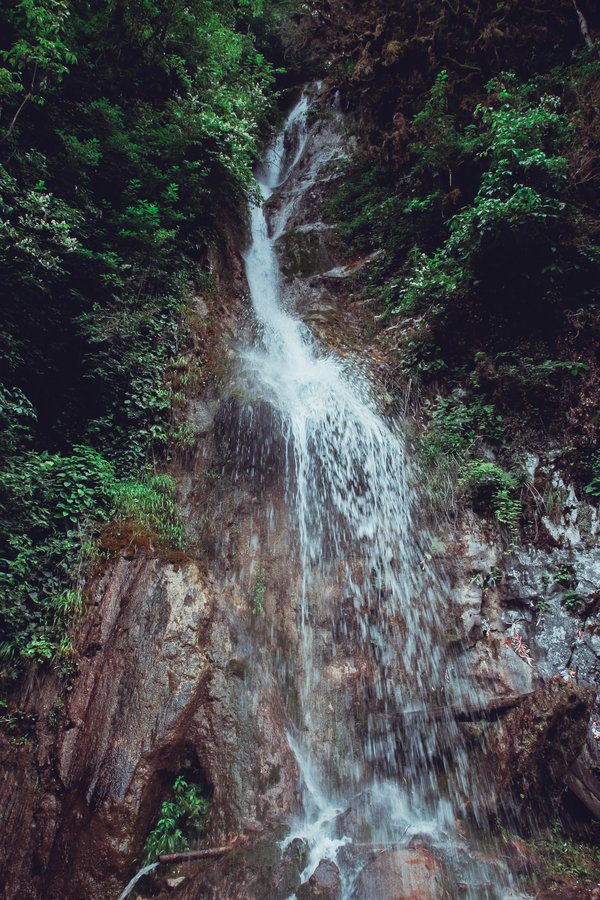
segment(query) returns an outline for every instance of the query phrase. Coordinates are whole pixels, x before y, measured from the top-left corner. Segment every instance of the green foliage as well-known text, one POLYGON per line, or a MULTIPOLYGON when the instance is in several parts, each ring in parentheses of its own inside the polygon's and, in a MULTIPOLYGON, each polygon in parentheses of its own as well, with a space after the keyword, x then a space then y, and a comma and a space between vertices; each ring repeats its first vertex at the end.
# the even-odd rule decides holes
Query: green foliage
POLYGON ((414 248, 408 258, 409 273, 398 290, 398 301, 390 308, 390 312, 411 316, 428 310, 432 314, 439 314, 443 308, 460 289, 465 275, 464 269, 447 255, 445 249, 440 248, 430 256, 414 248))
POLYGON ((113 515, 132 519, 143 529, 156 535, 159 542, 178 549, 182 546, 183 525, 174 497, 174 482, 169 476, 148 474, 142 481, 117 479, 112 465, 98 452, 87 446, 77 446, 70 456, 31 451, 9 456, 0 476, 0 627, 3 637, 0 647, 0 655, 18 668, 20 661, 47 662, 54 659, 60 667, 69 666, 72 653, 68 639, 68 629, 83 613, 84 607, 79 582, 90 548, 89 534, 113 515))
POLYGON ((510 548, 514 547, 519 535, 519 521, 521 510, 520 493, 521 481, 519 477, 512 473, 505 472, 496 464, 477 459, 467 461, 462 467, 458 481, 458 486, 467 500, 477 506, 490 506, 499 522, 507 527, 511 541, 510 548))
MULTIPOLYGON (((487 402, 484 395, 456 388, 446 397, 439 396, 435 402, 427 401, 424 406, 429 419, 429 429, 420 442, 421 459, 427 476, 426 483, 428 497, 434 506, 445 506, 453 500, 455 486, 457 482, 463 498, 474 503, 480 502, 485 491, 475 490, 476 472, 471 486, 467 473, 472 465, 478 466, 481 460, 471 458, 480 452, 483 444, 504 443, 503 419, 492 402, 487 402)), ((501 509, 499 514, 504 515, 506 510, 501 509)), ((489 504, 491 496, 485 498, 489 504)))
POLYGON ((15 746, 24 746, 32 744, 34 731, 37 719, 37 715, 33 713, 27 713, 20 709, 15 709, 9 710, 8 702, 4 699, 0 699, 0 728, 8 737, 11 743, 15 746))
MULTIPOLYGON (((566 183, 567 161, 557 150, 568 143, 570 132, 558 98, 546 95, 536 100, 528 89, 519 87, 513 77, 505 76, 513 91, 501 90, 502 103, 478 108, 467 136, 461 141, 451 116, 443 110, 443 79, 438 78, 424 109, 414 120, 418 128, 427 127, 431 148, 426 153, 416 145, 413 149, 420 155, 413 170, 413 177, 424 170, 450 166, 451 161, 470 154, 486 165, 475 198, 448 220, 446 241, 432 254, 415 248, 407 258, 406 275, 399 291, 399 301, 392 305, 391 312, 411 315, 428 310, 434 313, 450 310, 458 299, 468 297, 474 303, 473 290, 485 299, 489 284, 489 304, 497 291, 498 268, 490 263, 490 258, 501 260, 503 267, 518 268, 523 278, 530 276, 521 270, 529 264, 523 255, 526 249, 536 263, 541 250, 548 252, 548 245, 555 242, 556 223, 564 206, 560 199, 566 183)), ((498 84, 493 81, 487 89, 498 90, 498 84)), ((492 309, 493 314, 502 314, 501 309, 492 309)))
POLYGON ((557 387, 566 375, 586 375, 585 364, 531 352, 534 339, 552 336, 560 323, 560 309, 576 295, 587 303, 596 295, 600 273, 595 234, 588 240, 580 236, 588 226, 569 203, 568 159, 572 158, 578 125, 564 109, 564 83, 576 73, 579 62, 554 80, 535 78, 525 84, 509 73, 503 73, 488 83, 486 101, 456 109, 456 89, 448 71, 439 73, 420 111, 412 118, 411 172, 365 166, 349 167, 347 179, 339 187, 329 210, 342 235, 361 251, 383 250, 364 292, 380 302, 386 315, 414 321, 400 331, 399 346, 402 373, 430 380, 440 370, 461 372, 476 348, 510 353, 520 342, 519 353, 530 360, 530 373, 539 381, 548 376, 557 387))
POLYGON ((438 172, 446 170, 450 171, 462 161, 463 157, 473 152, 478 143, 475 126, 471 124, 464 132, 457 128, 455 117, 447 111, 447 88, 448 74, 444 69, 437 76, 423 109, 413 118, 413 131, 419 140, 412 145, 411 149, 417 158, 413 171, 415 175, 430 170, 438 172))
POLYGON ((592 477, 588 484, 585 487, 585 492, 597 501, 600 497, 600 451, 597 451, 592 458, 590 468, 592 477))
POLYGON ((544 862, 543 870, 536 874, 546 879, 547 883, 556 882, 561 888, 565 878, 572 878, 577 879, 577 883, 597 883, 600 879, 600 850, 596 845, 575 841, 569 833, 561 828, 557 820, 551 828, 545 830, 534 837, 529 843, 532 848, 544 862))
POLYGON ((336 188, 326 205, 326 217, 336 224, 338 232, 355 249, 364 251, 377 247, 385 252, 381 265, 382 272, 387 272, 400 262, 414 242, 428 246, 438 232, 441 220, 442 194, 438 191, 433 191, 423 198, 412 196, 397 188, 393 171, 382 167, 362 165, 349 166, 345 178, 336 188))
POLYGON ((256 573, 254 583, 251 605, 251 611, 255 616, 264 612, 263 605, 263 600, 267 585, 266 578, 266 574, 265 569, 259 568, 256 573))
POLYGON ((29 451, 9 457, 0 475, 0 629, 3 635, 0 656, 37 661, 49 660, 54 656, 74 612, 81 612, 80 594, 69 587, 79 568, 79 550, 83 535, 88 533, 94 523, 110 516, 114 509, 113 469, 100 454, 88 447, 80 446, 69 456, 29 451))
POLYGON ((547 386, 549 376, 565 372, 576 377, 584 377, 591 367, 585 363, 573 360, 552 360, 548 359, 538 362, 527 356, 522 356, 512 351, 506 351, 496 355, 496 360, 501 363, 503 373, 518 376, 529 381, 535 381, 547 386))
POLYGON ((575 590, 571 589, 564 592, 561 599, 562 604, 569 610, 574 611, 578 609, 583 602, 583 597, 575 590))
POLYGON ((559 566, 558 566, 552 577, 553 583, 565 586, 571 586, 575 583, 574 568, 570 565, 564 564, 559 566))
POLYGON ((514 75, 504 72, 501 77, 492 80, 486 88, 502 101, 500 106, 479 106, 475 114, 480 116, 484 127, 483 135, 484 155, 489 166, 483 176, 480 191, 488 196, 507 196, 513 192, 516 184, 532 187, 537 191, 559 194, 564 188, 567 179, 568 163, 564 156, 558 152, 559 147, 565 150, 572 138, 572 128, 561 108, 560 97, 543 93, 538 99, 534 86, 520 85, 514 75))
POLYGON ((3 456, 16 452, 25 447, 31 440, 31 430, 37 418, 34 407, 22 391, 17 388, 10 389, 0 383, 0 450, 3 456))
POLYGON ((461 457, 477 445, 482 438, 501 442, 503 436, 502 417, 491 403, 486 403, 483 396, 468 396, 465 391, 457 388, 447 397, 439 397, 431 413, 431 426, 424 445, 424 454, 426 458, 441 455, 461 457))
POLYGON ((196 436, 173 417, 172 402, 185 403, 184 389, 175 400, 170 367, 186 348, 187 334, 182 318, 194 286, 207 287, 206 248, 218 238, 218 218, 234 218, 256 190, 251 168, 272 111, 273 67, 256 48, 252 30, 262 7, 260 0, 183 0, 67 3, 62 0, 23 0, 0 10, 0 276, 3 288, 0 303, 0 653, 8 666, 49 661, 67 671, 74 663, 67 627, 83 613, 81 583, 94 534, 112 515, 127 519, 157 543, 181 549, 183 532, 170 478, 144 473, 148 451, 167 456, 170 447, 190 448, 196 436))
POLYGON ((183 540, 183 525, 180 511, 175 499, 176 483, 170 475, 147 475, 142 481, 126 481, 116 486, 116 499, 119 515, 125 518, 132 518, 145 529, 156 534, 165 545, 177 549, 181 549, 183 540))
POLYGON ((143 865, 155 862, 161 854, 187 850, 189 846, 189 840, 199 837, 206 827, 210 806, 210 802, 197 784, 190 783, 181 775, 175 779, 172 790, 172 799, 163 802, 157 822, 146 840, 143 851, 143 865))
POLYGON ((164 364, 177 349, 176 319, 193 281, 201 279, 203 252, 216 235, 215 216, 218 209, 237 208, 255 189, 251 169, 271 108, 272 67, 254 47, 250 26, 262 4, 229 0, 176 2, 166 7, 158 3, 82 4, 68 5, 60 0, 24 0, 13 10, 0 11, 0 86, 4 121, 11 124, 0 138, 0 259, 3 289, 0 341, 1 377, 8 391, 20 391, 36 410, 45 409, 37 425, 44 445, 90 440, 114 459, 128 456, 122 468, 139 466, 147 443, 142 436, 168 419, 158 397, 164 364), (46 103, 23 105, 23 95, 46 103))
POLYGON ((10 48, 0 51, 0 57, 4 63, 4 68, 0 69, 0 97, 9 101, 18 98, 19 104, 5 137, 12 131, 18 115, 27 99, 43 104, 45 90, 49 85, 56 84, 68 71, 68 66, 76 63, 76 57, 63 41, 69 12, 68 4, 62 0, 21 0, 7 14, 6 24, 16 36, 10 48))

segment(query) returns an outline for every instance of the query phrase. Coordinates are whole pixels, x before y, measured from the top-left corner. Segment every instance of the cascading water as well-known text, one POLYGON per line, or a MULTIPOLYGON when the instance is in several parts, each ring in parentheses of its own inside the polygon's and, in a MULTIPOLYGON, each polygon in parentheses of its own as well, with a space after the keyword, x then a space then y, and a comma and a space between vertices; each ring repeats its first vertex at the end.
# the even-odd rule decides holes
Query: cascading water
POLYGON ((287 449, 287 494, 291 529, 295 532, 298 557, 301 658, 285 663, 287 684, 292 677, 300 703, 288 736, 303 775, 303 818, 293 826, 292 835, 307 839, 312 851, 304 875, 309 875, 322 857, 336 859, 342 872, 343 898, 353 897, 353 883, 361 864, 359 842, 339 814, 351 806, 371 844, 406 845, 417 833, 455 862, 456 878, 464 881, 461 897, 507 897, 509 876, 468 861, 469 854, 454 825, 457 812, 468 797, 474 818, 485 811, 459 730, 450 712, 452 705, 473 699, 470 685, 458 677, 442 637, 447 588, 443 579, 424 562, 431 538, 415 525, 418 514, 414 477, 401 433, 381 417, 370 380, 355 366, 322 348, 282 294, 275 246, 293 216, 297 194, 307 191, 340 151, 335 141, 316 159, 305 159, 309 97, 305 94, 289 116, 286 126, 268 154, 259 181, 266 201, 275 194, 278 203, 251 207, 251 245, 246 256, 246 271, 261 339, 242 355, 244 387, 279 411, 287 449), (316 620, 315 607, 322 607, 324 593, 329 597, 328 621, 316 620), (443 795, 440 786, 440 773, 449 776, 443 795), (295 189, 285 189, 293 174, 295 189))

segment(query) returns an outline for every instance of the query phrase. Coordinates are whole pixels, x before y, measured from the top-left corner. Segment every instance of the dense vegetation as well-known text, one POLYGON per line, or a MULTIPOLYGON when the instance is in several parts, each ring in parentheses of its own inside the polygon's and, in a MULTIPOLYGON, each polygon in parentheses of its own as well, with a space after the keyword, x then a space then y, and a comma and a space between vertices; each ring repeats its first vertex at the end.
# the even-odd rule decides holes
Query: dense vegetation
MULTIPOLYGON (((600 328, 600 176, 598 166, 600 151, 600 56, 597 45, 586 46, 572 2, 560 2, 548 11, 542 3, 399 3, 377 15, 378 3, 358 8, 347 26, 338 4, 329 4, 330 27, 337 33, 338 57, 333 63, 345 101, 361 118, 361 140, 345 179, 330 203, 330 216, 350 245, 360 252, 381 251, 364 295, 375 299, 382 322, 380 341, 395 356, 402 380, 417 379, 423 387, 420 413, 429 432, 422 447, 437 498, 452 486, 469 502, 491 507, 514 539, 518 536, 524 447, 544 446, 550 436, 563 450, 563 464, 588 497, 598 497, 600 385, 596 347, 600 328)), ((587 10, 590 29, 596 24, 593 10, 587 10)))
MULTIPOLYGON (((189 302, 194 290, 212 283, 205 250, 222 236, 217 223, 235 218, 254 189, 251 165, 273 112, 274 66, 324 65, 331 85, 361 121, 359 148, 329 209, 344 238, 359 252, 382 251, 364 294, 375 299, 385 351, 397 355, 399 376, 422 383, 420 414, 428 433, 421 447, 436 499, 457 491, 472 504, 491 508, 515 541, 521 521, 521 438, 549 434, 562 444, 564 465, 590 498, 600 496, 598 332, 600 269, 600 63, 597 46, 585 46, 572 2, 561 0, 550 10, 539 0, 369 3, 352 0, 297 4, 290 0, 199 0, 182 2, 24 0, 0 12, 0 268, 2 279, 0 342, 0 628, 6 672, 21 660, 71 659, 66 624, 83 611, 82 575, 101 523, 114 516, 135 521, 153 543, 182 547, 182 527, 174 499, 174 483, 146 462, 162 458, 167 447, 191 445, 194 435, 172 413, 192 378, 185 359, 192 318, 189 302)), ((600 24, 591 5, 580 2, 593 34, 600 24)))
POLYGON ((143 469, 151 443, 156 451, 173 442, 185 445, 194 437, 172 420, 171 405, 184 377, 181 355, 187 340, 186 310, 195 287, 210 285, 205 248, 220 237, 214 221, 240 211, 254 188, 251 166, 273 106, 273 67, 256 47, 255 29, 264 45, 274 10, 261 18, 261 0, 174 0, 165 4, 148 0, 23 0, 0 9, 0 266, 2 286, 0 321, 0 415, 2 431, 0 482, 0 655, 11 667, 21 659, 44 660, 58 653, 64 664, 70 653, 65 624, 83 605, 77 577, 97 523, 115 515, 136 518, 156 538, 180 547, 181 531, 170 479, 143 469))

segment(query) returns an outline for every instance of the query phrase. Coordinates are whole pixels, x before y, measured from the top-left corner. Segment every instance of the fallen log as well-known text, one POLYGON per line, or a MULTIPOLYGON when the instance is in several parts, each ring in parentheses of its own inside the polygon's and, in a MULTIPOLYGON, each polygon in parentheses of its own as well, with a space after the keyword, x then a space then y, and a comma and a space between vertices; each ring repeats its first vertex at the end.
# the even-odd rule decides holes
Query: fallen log
POLYGON ((184 851, 159 855, 158 860, 161 863, 171 863, 180 862, 197 859, 210 858, 215 858, 221 856, 241 845, 239 843, 231 844, 225 846, 209 848, 197 850, 184 851))

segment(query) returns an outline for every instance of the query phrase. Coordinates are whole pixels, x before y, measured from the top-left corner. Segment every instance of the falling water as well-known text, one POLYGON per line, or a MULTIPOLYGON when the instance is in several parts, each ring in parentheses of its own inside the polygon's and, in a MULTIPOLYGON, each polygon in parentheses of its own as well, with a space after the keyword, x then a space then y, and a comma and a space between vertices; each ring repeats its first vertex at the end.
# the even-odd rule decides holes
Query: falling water
POLYGON ((291 527, 297 533, 301 650, 294 675, 300 710, 288 736, 303 777, 304 813, 291 832, 308 840, 312 853, 304 874, 307 878, 322 857, 336 859, 342 871, 344 897, 351 897, 353 879, 361 864, 339 814, 351 806, 367 826, 372 840, 399 846, 418 834, 454 861, 462 879, 480 885, 461 897, 506 897, 506 890, 488 886, 495 880, 482 866, 468 869, 466 845, 454 826, 457 812, 468 798, 475 818, 485 814, 455 720, 443 709, 468 698, 473 689, 459 678, 442 640, 447 584, 425 561, 431 538, 417 523, 416 471, 409 461, 401 432, 380 414, 373 384, 358 367, 324 349, 293 310, 282 290, 275 245, 293 216, 298 195, 309 189, 340 151, 338 141, 324 148, 318 160, 306 158, 308 95, 302 96, 266 159, 259 180, 265 201, 272 197, 275 203, 252 206, 250 243, 245 267, 261 339, 242 355, 245 384, 279 411, 287 448, 287 492, 291 527), (328 586, 332 587, 327 658, 313 611, 328 586), (322 671, 343 660, 350 688, 336 693, 322 671), (360 724, 350 703, 361 705, 360 724), (440 775, 450 776, 442 793, 440 775), (438 710, 434 721, 427 712, 432 706, 438 710))
POLYGON ((126 886, 121 894, 119 895, 118 900, 124 900, 131 892, 137 883, 146 875, 158 867, 159 863, 155 862, 156 863, 149 864, 141 868, 126 886))

